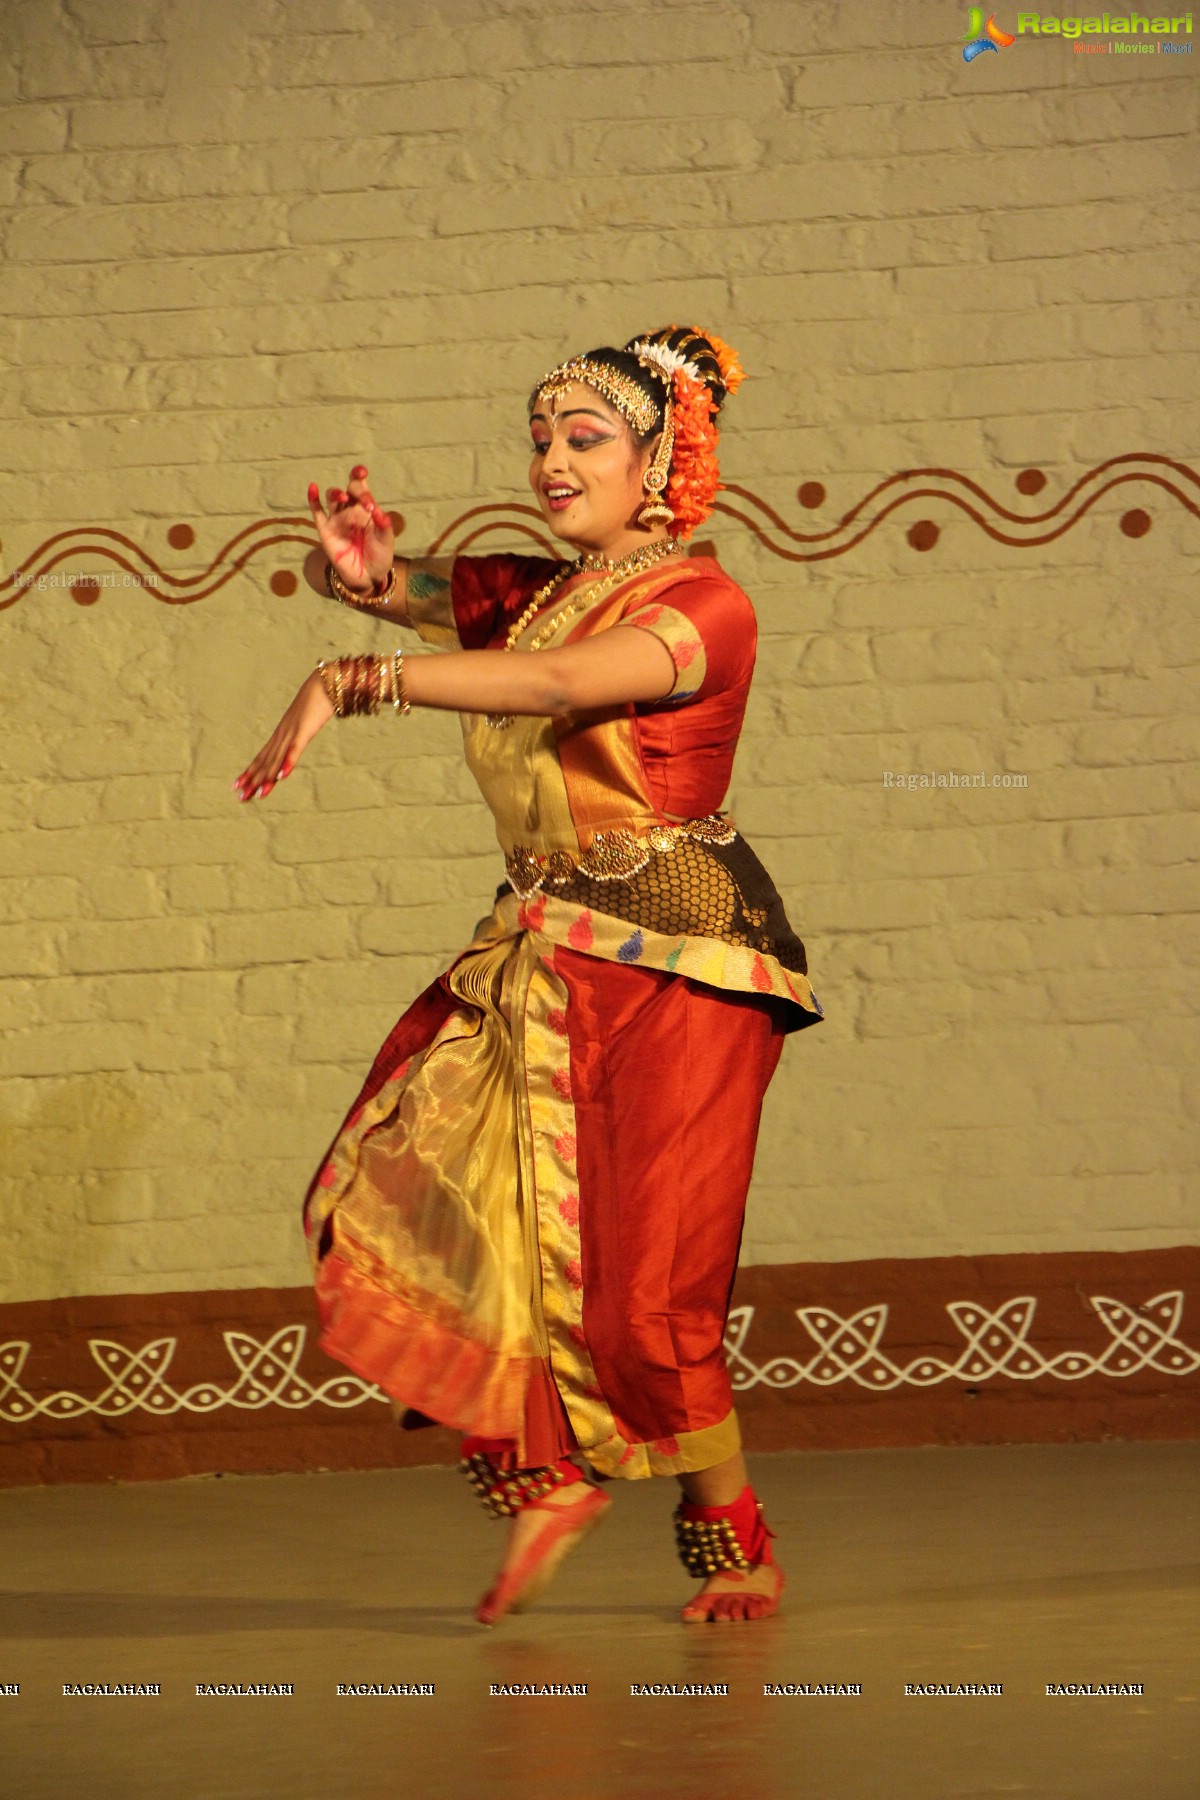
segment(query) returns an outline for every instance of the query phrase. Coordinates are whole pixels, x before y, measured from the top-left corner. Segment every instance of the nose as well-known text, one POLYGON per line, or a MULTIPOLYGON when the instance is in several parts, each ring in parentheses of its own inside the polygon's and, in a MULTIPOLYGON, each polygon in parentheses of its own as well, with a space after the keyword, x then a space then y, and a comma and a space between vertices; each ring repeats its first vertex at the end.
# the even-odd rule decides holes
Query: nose
POLYGON ((554 431, 541 461, 541 467, 543 479, 551 475, 561 476, 567 472, 568 464, 567 448, 563 437, 554 431))

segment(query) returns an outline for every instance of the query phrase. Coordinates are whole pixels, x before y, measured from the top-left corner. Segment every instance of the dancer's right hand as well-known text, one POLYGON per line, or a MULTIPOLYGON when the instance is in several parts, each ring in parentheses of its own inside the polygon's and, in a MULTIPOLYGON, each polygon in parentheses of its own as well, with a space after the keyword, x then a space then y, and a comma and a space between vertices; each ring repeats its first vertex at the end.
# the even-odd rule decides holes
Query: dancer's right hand
POLYGON ((321 507, 319 486, 313 481, 308 488, 309 508, 325 554, 347 586, 364 592, 381 587, 391 570, 394 552, 394 532, 390 518, 379 508, 369 490, 366 467, 359 464, 352 469, 346 489, 331 487, 326 491, 327 511, 321 507))

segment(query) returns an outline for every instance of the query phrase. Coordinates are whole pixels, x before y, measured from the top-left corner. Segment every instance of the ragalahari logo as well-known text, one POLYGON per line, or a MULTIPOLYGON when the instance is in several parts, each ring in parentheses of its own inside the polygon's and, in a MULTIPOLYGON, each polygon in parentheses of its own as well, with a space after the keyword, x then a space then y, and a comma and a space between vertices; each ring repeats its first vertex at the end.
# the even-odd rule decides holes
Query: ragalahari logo
POLYGON ((984 25, 981 7, 970 7, 967 30, 964 35, 968 40, 963 50, 963 60, 969 63, 985 51, 1011 47, 1015 41, 1014 36, 1006 33, 997 26, 994 15, 990 15, 984 25))

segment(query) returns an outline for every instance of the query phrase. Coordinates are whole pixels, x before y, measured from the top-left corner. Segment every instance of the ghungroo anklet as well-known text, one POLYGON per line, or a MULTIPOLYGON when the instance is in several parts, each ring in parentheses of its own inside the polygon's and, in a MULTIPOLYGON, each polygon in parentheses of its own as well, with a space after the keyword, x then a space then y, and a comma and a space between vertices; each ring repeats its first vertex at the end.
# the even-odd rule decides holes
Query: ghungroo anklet
POLYGON ((562 1463, 509 1471, 502 1470, 487 1454, 476 1453, 462 1459, 459 1465, 485 1509, 494 1517, 510 1517, 527 1505, 542 1499, 555 1488, 573 1477, 583 1479, 578 1470, 564 1458, 562 1463))
POLYGON ((702 1579, 725 1570, 745 1570, 773 1560, 768 1540, 775 1535, 766 1524, 761 1503, 757 1502, 751 1488, 747 1486, 737 1500, 724 1507, 714 1507, 681 1500, 673 1516, 679 1557, 690 1574, 702 1579))

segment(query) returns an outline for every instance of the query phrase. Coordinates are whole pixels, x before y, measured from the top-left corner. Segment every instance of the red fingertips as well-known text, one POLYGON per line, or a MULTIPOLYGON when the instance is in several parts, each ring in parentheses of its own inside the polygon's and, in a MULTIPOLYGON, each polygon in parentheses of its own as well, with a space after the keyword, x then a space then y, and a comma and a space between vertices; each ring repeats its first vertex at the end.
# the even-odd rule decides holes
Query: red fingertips
POLYGON ((368 473, 367 469, 364 465, 358 464, 351 471, 351 479, 360 480, 365 479, 368 473))

